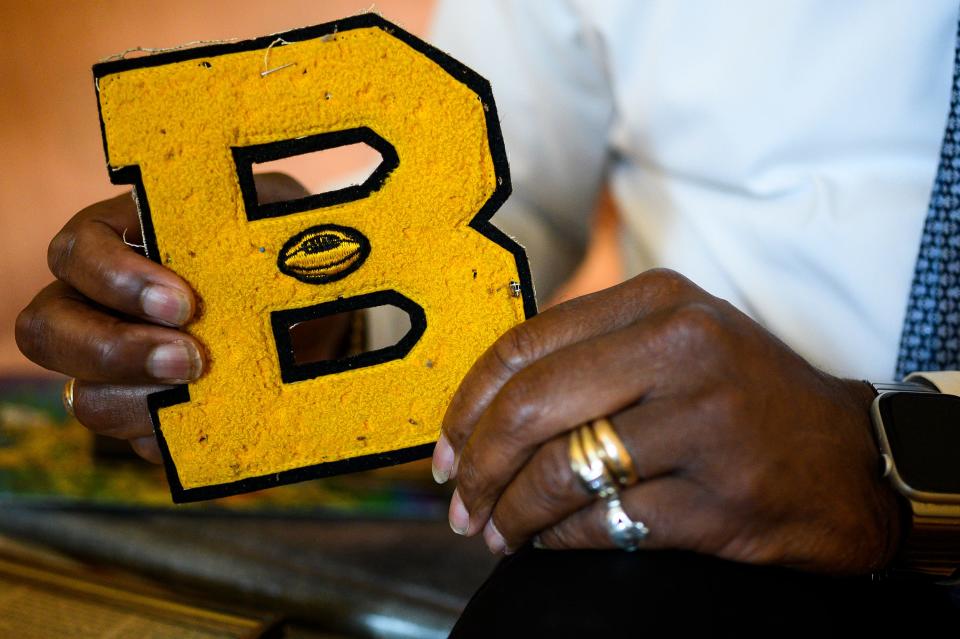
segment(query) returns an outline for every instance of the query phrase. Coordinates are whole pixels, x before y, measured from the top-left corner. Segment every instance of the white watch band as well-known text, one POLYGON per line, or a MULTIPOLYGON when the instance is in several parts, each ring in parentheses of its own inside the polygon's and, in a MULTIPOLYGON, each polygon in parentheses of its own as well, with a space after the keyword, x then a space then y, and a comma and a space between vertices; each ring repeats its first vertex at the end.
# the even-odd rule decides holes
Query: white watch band
POLYGON ((909 374, 904 381, 909 382, 917 382, 931 385, 942 393, 956 395, 960 395, 960 374, 956 371, 940 371, 924 372, 920 371, 909 374))

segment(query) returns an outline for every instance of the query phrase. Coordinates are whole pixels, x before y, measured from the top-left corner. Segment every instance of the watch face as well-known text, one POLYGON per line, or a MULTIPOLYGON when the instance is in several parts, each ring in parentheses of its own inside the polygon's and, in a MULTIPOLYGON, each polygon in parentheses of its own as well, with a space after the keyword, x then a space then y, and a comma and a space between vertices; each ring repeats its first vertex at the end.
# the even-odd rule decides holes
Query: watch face
POLYGON ((904 482, 914 490, 935 493, 960 493, 960 397, 945 394, 896 392, 882 395, 879 399, 879 410, 897 471, 904 482))

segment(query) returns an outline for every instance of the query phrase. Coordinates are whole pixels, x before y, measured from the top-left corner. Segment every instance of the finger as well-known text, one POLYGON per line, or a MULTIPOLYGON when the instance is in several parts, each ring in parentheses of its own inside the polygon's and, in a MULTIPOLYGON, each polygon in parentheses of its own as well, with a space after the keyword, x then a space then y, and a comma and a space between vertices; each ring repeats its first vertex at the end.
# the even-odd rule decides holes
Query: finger
POLYGON ((662 307, 680 303, 703 291, 687 280, 672 271, 654 270, 616 286, 560 304, 515 327, 503 335, 480 357, 467 374, 451 401, 443 421, 442 432, 434 453, 434 477, 442 483, 457 473, 456 458, 479 419, 503 386, 517 373, 533 363, 563 347, 624 327, 639 317, 662 307))
MULTIPOLYGON (((702 489, 689 479, 669 475, 664 477, 642 482, 621 492, 622 507, 633 522, 642 522, 650 531, 641 544, 642 549, 682 549, 703 552, 723 543, 726 538, 723 513, 702 489)), ((616 548, 606 524, 607 503, 602 500, 595 501, 538 535, 537 546, 554 549, 616 548)))
POLYGON ((569 454, 570 436, 565 434, 557 437, 543 445, 508 485, 494 507, 492 514, 483 530, 484 538, 492 553, 513 551, 538 532, 556 523, 589 504, 593 499, 572 471, 569 454))
MULTIPOLYGON (((687 353, 700 351, 701 342, 688 328, 688 316, 705 311, 658 311, 658 312, 622 329, 561 349, 539 360, 514 376, 501 390, 481 417, 463 449, 458 464, 458 491, 470 516, 469 535, 478 532, 489 516, 490 510, 504 488, 542 443, 589 420, 615 413, 649 396, 656 387, 662 393, 669 391, 681 375, 671 369, 675 360, 687 361, 687 353)), ((694 392, 698 383, 691 375, 683 381, 687 391, 694 392)))
POLYGON ((309 195, 309 191, 296 180, 287 174, 273 172, 254 175, 258 201, 262 204, 268 204, 303 197, 309 195))
POLYGON ((74 383, 74 413, 78 421, 90 430, 102 435, 128 440, 153 436, 153 426, 147 404, 147 395, 170 388, 170 386, 158 385, 135 386, 92 383, 79 380, 74 383))
POLYGON ((17 318, 16 339, 21 351, 30 359, 41 366, 87 381, 128 384, 145 383, 185 383, 199 376, 204 368, 200 345, 190 336, 170 328, 126 322, 92 307, 84 298, 61 282, 54 282, 41 292, 17 318))
POLYGON ((533 362, 558 349, 625 324, 632 319, 611 303, 611 289, 582 298, 578 298, 552 308, 511 329, 497 340, 472 366, 452 399, 444 417, 441 435, 435 450, 433 463, 435 476, 441 483, 451 476, 455 476, 455 459, 480 416, 496 394, 512 376, 533 362), (442 476, 437 478, 438 470, 442 476))
POLYGON ((130 440, 130 444, 132 448, 139 456, 152 463, 157 464, 162 463, 162 457, 160 452, 159 445, 154 435, 151 435, 130 440))
MULTIPOLYGON (((168 326, 181 326, 192 318, 196 309, 195 297, 189 285, 170 270, 134 251, 127 243, 141 243, 140 223, 135 203, 128 193, 88 207, 75 216, 52 240, 48 249, 48 265, 55 276, 94 301, 116 311, 168 326)), ((259 199, 265 203, 302 197, 308 192, 294 179, 279 172, 255 176, 259 199)))
MULTIPOLYGON (((506 487, 494 506, 491 520, 506 549, 517 549, 538 532, 556 524, 594 501, 572 469, 569 452, 570 435, 565 433, 542 445, 506 487)), ((696 444, 690 441, 690 429, 681 416, 675 402, 667 400, 654 400, 639 404, 611 418, 612 423, 622 440, 642 478, 648 480, 673 472, 683 467, 692 455, 696 444)))
POLYGON ((48 264, 53 275, 96 302, 110 309, 168 326, 181 326, 193 316, 195 309, 194 296, 189 286, 176 274, 131 249, 126 242, 139 242, 140 228, 135 205, 129 193, 91 206, 77 214, 52 240, 48 249, 48 264))

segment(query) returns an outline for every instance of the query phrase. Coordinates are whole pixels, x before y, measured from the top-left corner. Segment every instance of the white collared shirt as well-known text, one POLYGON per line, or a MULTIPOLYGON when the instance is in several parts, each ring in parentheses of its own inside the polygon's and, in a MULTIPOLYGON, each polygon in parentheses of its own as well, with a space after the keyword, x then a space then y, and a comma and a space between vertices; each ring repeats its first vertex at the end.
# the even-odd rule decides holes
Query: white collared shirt
POLYGON ((623 240, 629 276, 656 265, 672 268, 751 315, 814 364, 836 374, 884 381, 893 376, 905 308, 948 111, 958 15, 957 0, 842 2, 835 0, 703 0, 468 2, 450 0, 440 5, 431 41, 491 80, 507 147, 515 193, 493 220, 527 247, 540 299, 572 271, 587 240, 589 216, 601 186, 609 182, 624 225, 623 240))

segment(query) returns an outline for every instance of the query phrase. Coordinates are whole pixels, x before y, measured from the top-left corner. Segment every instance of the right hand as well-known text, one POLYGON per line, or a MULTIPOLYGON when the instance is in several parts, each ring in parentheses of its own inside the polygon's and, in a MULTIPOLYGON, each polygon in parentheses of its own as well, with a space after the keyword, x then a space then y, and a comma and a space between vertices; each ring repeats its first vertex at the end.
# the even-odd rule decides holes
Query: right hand
MULTIPOLYGON (((188 284, 173 272, 136 252, 126 243, 142 244, 140 225, 135 205, 129 193, 93 205, 77 213, 49 243, 48 264, 56 280, 41 291, 20 314, 16 323, 16 342, 25 356, 41 366, 77 378, 74 388, 74 411, 77 419, 93 432, 128 440, 139 455, 158 464, 161 459, 146 401, 148 394, 197 379, 203 372, 205 363, 202 345, 182 329, 196 314, 198 300, 188 284)), ((300 184, 285 175, 271 174, 256 178, 261 202, 291 199, 307 194, 300 184)))

